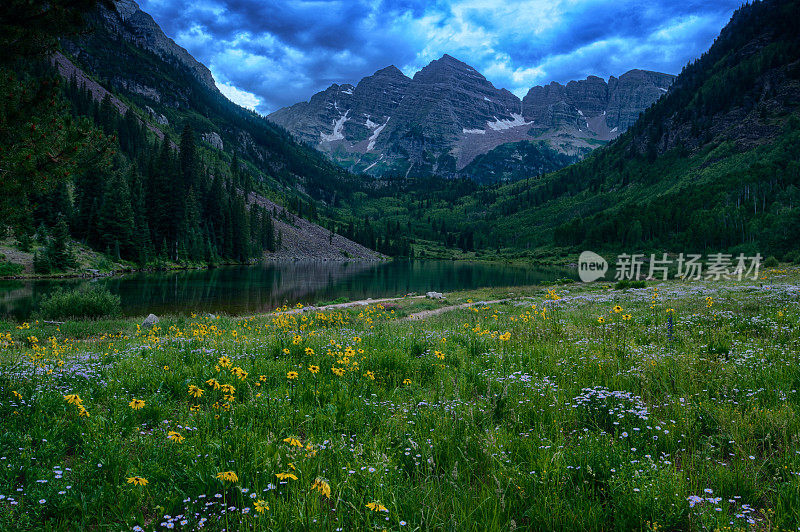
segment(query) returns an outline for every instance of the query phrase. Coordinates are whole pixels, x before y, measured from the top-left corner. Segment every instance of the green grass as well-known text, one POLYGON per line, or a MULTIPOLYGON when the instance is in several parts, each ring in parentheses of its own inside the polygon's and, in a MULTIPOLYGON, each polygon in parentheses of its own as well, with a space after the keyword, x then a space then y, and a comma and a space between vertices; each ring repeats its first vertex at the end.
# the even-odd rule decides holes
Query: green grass
POLYGON ((450 311, 422 321, 405 321, 403 315, 442 304, 408 297, 390 305, 250 318, 167 316, 152 330, 139 329, 137 320, 67 322, 62 325, 0 322, 0 530, 167 529, 196 530, 202 518, 206 530, 284 530, 445 529, 449 530, 708 529, 737 528, 788 529, 800 526, 799 346, 798 273, 772 270, 757 282, 650 283, 646 288, 620 291, 601 284, 499 289, 447 294, 449 304, 512 297, 508 303, 450 311), (313 488, 317 478, 331 486, 329 499, 313 488), (77 393, 88 417, 63 397, 77 393), (214 388, 212 379, 236 389, 231 395, 214 388), (235 471, 236 482, 218 480, 217 473, 235 471), (127 483, 135 475, 148 479, 144 487, 127 483), (270 508, 259 515, 254 506, 262 499, 270 508), (200 397, 190 397, 190 385, 204 390, 200 397), (134 398, 145 402, 137 411, 128 406, 134 398), (181 435, 181 444, 167 438, 171 430, 181 435), (298 478, 279 481, 282 472, 298 478), (375 502, 387 511, 367 508, 375 502))

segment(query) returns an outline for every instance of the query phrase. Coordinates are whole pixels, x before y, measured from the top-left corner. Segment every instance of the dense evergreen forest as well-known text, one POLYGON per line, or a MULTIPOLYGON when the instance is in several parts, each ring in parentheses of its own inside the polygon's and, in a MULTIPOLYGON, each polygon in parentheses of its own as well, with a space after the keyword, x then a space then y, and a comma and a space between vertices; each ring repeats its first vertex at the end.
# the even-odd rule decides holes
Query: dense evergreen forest
MULTIPOLYGON (((178 262, 218 262, 224 260, 243 262, 261 255, 263 250, 275 251, 277 243, 271 213, 255 204, 250 205, 244 200, 253 187, 252 177, 243 173, 236 157, 228 168, 204 164, 198 157, 194 133, 189 126, 184 127, 178 146, 173 146, 168 136, 160 140, 129 110, 123 117, 111 103, 109 96, 100 102, 93 100, 91 93, 74 79, 64 82, 40 63, 38 70, 25 72, 32 82, 54 89, 34 96, 35 100, 47 99, 48 112, 24 127, 36 129, 39 123, 58 121, 83 133, 85 147, 95 153, 64 172, 65 179, 50 178, 54 185, 22 195, 22 204, 15 207, 15 230, 23 248, 34 238, 42 242, 62 241, 65 225, 72 237, 114 257, 144 264, 160 259, 178 262)), ((63 269, 69 265, 52 253, 37 259, 37 270, 63 269)))

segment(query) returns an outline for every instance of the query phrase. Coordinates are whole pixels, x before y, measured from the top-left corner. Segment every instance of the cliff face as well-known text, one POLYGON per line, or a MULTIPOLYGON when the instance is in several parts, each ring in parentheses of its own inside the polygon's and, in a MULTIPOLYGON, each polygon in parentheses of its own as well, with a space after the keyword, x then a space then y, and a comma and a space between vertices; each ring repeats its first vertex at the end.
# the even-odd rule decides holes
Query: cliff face
POLYGON ((150 51, 164 59, 173 59, 178 61, 209 89, 217 91, 213 76, 206 66, 200 63, 185 50, 164 34, 162 30, 149 14, 143 12, 134 0, 115 0, 115 10, 100 7, 100 14, 106 26, 119 36, 140 48, 150 51))
MULTIPOLYGON (((378 175, 392 174, 419 175, 430 173, 451 177, 462 175, 472 176, 468 165, 477 157, 509 142, 538 141, 568 157, 546 157, 551 161, 573 161, 619 135, 633 123, 640 113, 667 91, 675 76, 635 69, 607 82, 596 76, 562 85, 557 83, 532 88, 522 100, 505 89, 498 89, 472 67, 446 54, 423 68, 410 79, 392 66, 363 79, 356 85, 334 85, 305 101, 277 111, 268 118, 306 142, 327 153, 332 159, 350 170, 378 175)), ((482 161, 485 168, 491 159, 482 161)), ((545 165, 547 171, 557 168, 545 165)))

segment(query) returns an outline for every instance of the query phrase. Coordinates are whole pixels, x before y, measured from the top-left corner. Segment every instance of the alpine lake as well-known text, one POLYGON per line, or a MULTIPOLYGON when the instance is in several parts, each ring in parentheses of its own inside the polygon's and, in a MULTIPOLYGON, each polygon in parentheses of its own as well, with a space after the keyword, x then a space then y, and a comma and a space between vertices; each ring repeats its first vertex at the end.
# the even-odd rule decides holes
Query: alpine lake
POLYGON ((198 313, 202 312, 241 315, 264 313, 284 305, 319 305, 328 303, 404 296, 411 293, 424 294, 429 291, 444 292, 490 287, 522 286, 550 283, 558 279, 577 279, 577 269, 481 262, 406 260, 384 262, 291 262, 221 267, 213 269, 147 272, 91 278, 0 280, 0 318, 23 320, 33 317, 43 297, 59 287, 74 288, 90 283, 101 284, 120 296, 124 315, 128 316, 198 313))

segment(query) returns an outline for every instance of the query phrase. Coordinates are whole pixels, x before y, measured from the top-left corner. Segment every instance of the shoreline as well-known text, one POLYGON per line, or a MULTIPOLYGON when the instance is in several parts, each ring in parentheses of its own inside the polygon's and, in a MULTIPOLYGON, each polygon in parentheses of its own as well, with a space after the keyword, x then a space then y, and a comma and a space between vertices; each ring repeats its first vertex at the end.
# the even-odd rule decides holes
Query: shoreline
POLYGON ((324 258, 320 259, 286 258, 286 259, 271 258, 251 263, 226 263, 202 266, 180 266, 164 268, 135 268, 114 270, 96 274, 72 272, 68 272, 53 274, 21 274, 10 276, 0 276, 0 281, 9 280, 56 280, 79 279, 95 279, 115 277, 136 273, 161 273, 185 271, 196 271, 238 266, 256 266, 260 264, 295 263, 301 262, 360 263, 378 263, 389 262, 396 259, 387 258, 372 260, 353 258, 338 260, 324 258))

